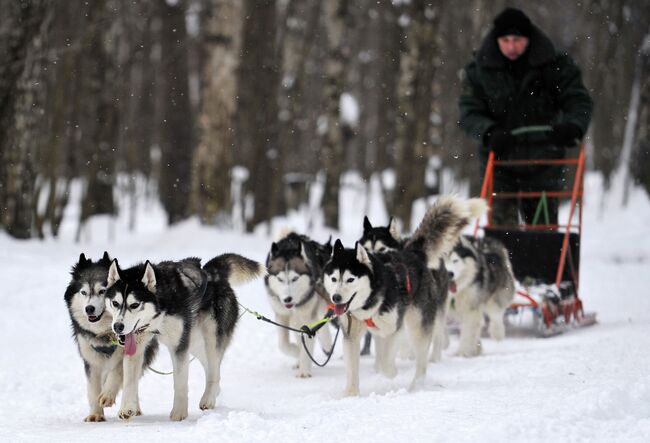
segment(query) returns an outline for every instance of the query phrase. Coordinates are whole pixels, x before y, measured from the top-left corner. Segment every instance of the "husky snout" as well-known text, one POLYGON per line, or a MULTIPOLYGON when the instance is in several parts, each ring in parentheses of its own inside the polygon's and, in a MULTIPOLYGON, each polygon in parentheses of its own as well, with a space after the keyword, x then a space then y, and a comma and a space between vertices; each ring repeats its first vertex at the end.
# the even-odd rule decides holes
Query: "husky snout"
POLYGON ((340 294, 336 293, 331 297, 333 302, 338 304, 342 302, 343 298, 340 294))
POLYGON ((114 332, 118 334, 122 334, 124 331, 124 324, 120 322, 118 322, 113 325, 114 332))

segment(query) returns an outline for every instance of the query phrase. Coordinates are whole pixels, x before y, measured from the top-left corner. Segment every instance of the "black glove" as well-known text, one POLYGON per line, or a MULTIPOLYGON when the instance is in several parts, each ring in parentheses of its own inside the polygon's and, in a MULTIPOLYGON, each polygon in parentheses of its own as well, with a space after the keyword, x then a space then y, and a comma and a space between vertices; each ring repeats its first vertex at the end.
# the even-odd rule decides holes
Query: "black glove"
POLYGON ((516 137, 512 135, 509 131, 497 126, 490 129, 486 135, 487 145, 488 148, 498 154, 502 154, 510 150, 515 146, 516 142, 516 137))
POLYGON ((582 135, 580 128, 574 124, 570 123, 560 123, 553 126, 553 130, 550 137, 552 143, 559 147, 571 147, 577 145, 582 135))

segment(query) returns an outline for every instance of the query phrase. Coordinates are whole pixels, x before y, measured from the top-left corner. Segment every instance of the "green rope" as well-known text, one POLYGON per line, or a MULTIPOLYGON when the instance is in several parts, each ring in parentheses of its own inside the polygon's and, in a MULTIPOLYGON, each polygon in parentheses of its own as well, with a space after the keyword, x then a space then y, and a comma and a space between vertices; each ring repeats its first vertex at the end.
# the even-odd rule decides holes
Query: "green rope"
POLYGON ((514 129, 510 132, 512 136, 516 136, 528 133, 541 132, 549 132, 553 130, 552 126, 548 125, 534 125, 530 126, 525 126, 514 129))
POLYGON ((542 209, 544 210, 545 224, 548 225, 550 224, 550 218, 548 208, 547 196, 545 191, 542 191, 541 197, 538 204, 536 211, 533 218, 532 225, 538 225, 538 220, 541 214, 542 209))

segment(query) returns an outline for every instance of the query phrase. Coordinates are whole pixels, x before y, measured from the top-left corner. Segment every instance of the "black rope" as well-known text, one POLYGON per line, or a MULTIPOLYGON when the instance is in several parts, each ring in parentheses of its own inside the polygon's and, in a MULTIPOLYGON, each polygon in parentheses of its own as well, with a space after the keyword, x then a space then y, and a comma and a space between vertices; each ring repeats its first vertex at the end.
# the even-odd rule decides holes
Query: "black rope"
POLYGON ((301 334, 301 339, 303 347, 312 362, 319 367, 325 367, 330 360, 332 356, 341 327, 337 325, 337 331, 334 338, 331 349, 330 348, 329 352, 323 349, 324 352, 328 355, 326 360, 322 364, 316 361, 308 349, 305 342, 304 335, 301 334))

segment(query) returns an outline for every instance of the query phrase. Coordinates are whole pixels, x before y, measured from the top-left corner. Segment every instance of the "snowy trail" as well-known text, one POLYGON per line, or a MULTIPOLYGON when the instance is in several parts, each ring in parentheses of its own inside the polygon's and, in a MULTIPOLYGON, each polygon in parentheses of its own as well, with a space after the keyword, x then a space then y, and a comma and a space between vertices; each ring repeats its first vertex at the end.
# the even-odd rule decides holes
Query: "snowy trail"
MULTIPOLYGON (((278 353, 275 328, 244 314, 223 363, 222 390, 216 410, 202 413, 197 407, 203 386, 203 373, 197 361, 190 368, 190 417, 182 423, 170 423, 167 417, 172 404, 172 377, 147 373, 141 382, 141 401, 144 415, 125 423, 116 419, 117 406, 107 410, 107 423, 92 424, 81 422, 87 411, 82 363, 70 335, 69 321, 63 300, 69 269, 82 250, 96 258, 106 248, 124 264, 143 259, 142 250, 153 260, 196 255, 207 258, 226 251, 238 252, 262 261, 270 244, 269 237, 214 232, 191 221, 171 230, 124 238, 111 245, 97 241, 78 245, 69 240, 17 242, 0 233, 0 265, 3 287, 0 297, 0 331, 5 350, 0 355, 0 441, 58 442, 121 441, 224 441, 321 442, 336 439, 361 442, 418 441, 460 442, 545 441, 650 441, 650 298, 649 294, 650 230, 645 225, 650 216, 647 197, 628 211, 603 220, 588 210, 582 258, 582 294, 587 309, 598 313, 599 325, 549 339, 516 336, 499 343, 484 338, 484 355, 474 359, 455 358, 456 336, 440 364, 430 364, 426 384, 421 391, 407 392, 414 368, 410 360, 398 360, 399 375, 393 381, 374 373, 372 358, 361 359, 361 397, 342 398, 345 378, 340 341, 328 367, 314 369, 312 379, 296 379, 291 368, 294 361, 278 353), (612 227, 625 219, 628 229, 612 235, 612 227)), ((270 314, 261 279, 237 290, 240 301, 248 307, 270 314)), ((168 371, 171 365, 167 351, 162 348, 154 368, 168 371)))

